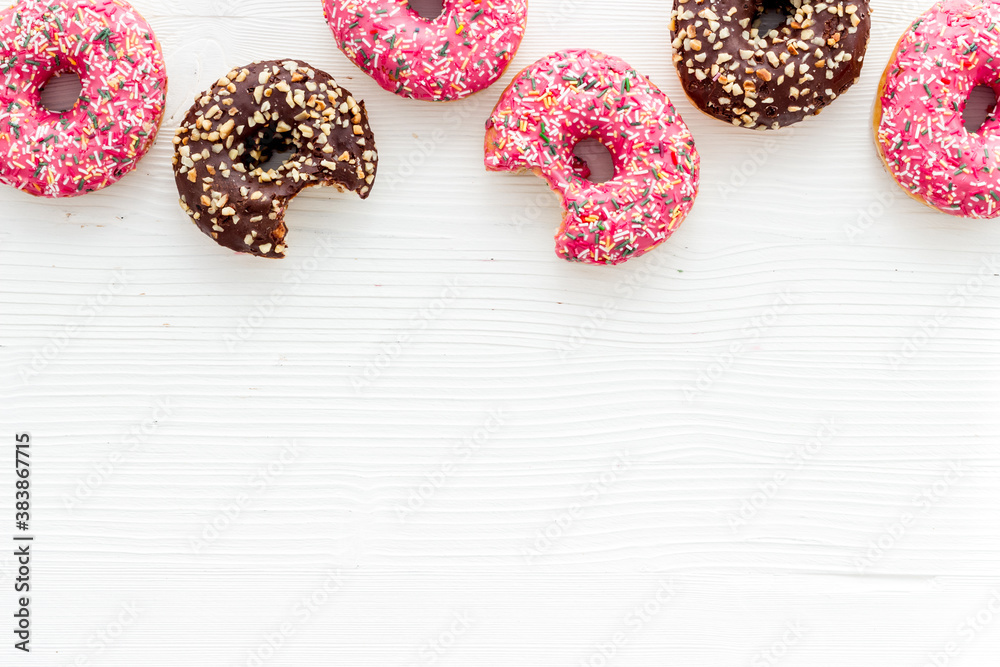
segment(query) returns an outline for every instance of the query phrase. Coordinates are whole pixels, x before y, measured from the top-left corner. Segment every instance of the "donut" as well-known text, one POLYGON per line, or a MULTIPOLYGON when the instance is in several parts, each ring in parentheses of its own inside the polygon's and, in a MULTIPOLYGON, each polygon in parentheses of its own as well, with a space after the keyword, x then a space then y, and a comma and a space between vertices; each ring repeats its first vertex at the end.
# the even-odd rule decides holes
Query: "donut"
POLYGON ((693 137, 665 93, 622 60, 593 50, 564 50, 546 57, 520 72, 504 92, 486 124, 485 165, 491 171, 532 172, 545 179, 562 201, 564 217, 556 239, 556 255, 570 261, 601 265, 616 265, 645 254, 669 238, 692 209, 699 185, 700 161, 693 137), (590 138, 602 142, 613 156, 615 176, 602 184, 587 180, 588 173, 573 152, 578 142, 590 138))
POLYGON ((434 19, 426 19, 409 7, 409 0, 324 0, 324 10, 329 24, 343 52, 384 89, 402 97, 428 101, 448 101, 461 99, 489 87, 502 76, 518 49, 525 32, 527 17, 527 0, 444 0, 442 14, 434 19))
POLYGON ((167 77, 160 45, 147 21, 124 0, 24 0, 0 13, 0 151, 5 157, 0 163, 0 181, 35 196, 52 198, 76 196, 106 188, 134 169, 154 142, 164 113, 167 77), (53 76, 70 72, 78 75, 83 87, 79 98, 71 109, 61 113, 45 109, 41 103, 41 90, 53 76))
POLYGON ((990 219, 1000 216, 1000 120, 993 114, 977 133, 965 129, 963 114, 970 95, 977 86, 986 85, 999 92, 998 69, 1000 54, 1000 7, 997 3, 974 0, 946 0, 936 4, 915 22, 900 39, 882 79, 875 106, 874 129, 878 152, 889 173, 910 196, 940 211, 959 217, 990 219))
POLYGON ((173 165, 181 206, 201 230, 227 249, 268 258, 282 258, 286 249, 284 215, 291 200, 306 187, 324 184, 368 198, 376 176, 378 155, 364 105, 326 73, 298 60, 273 60, 235 68, 198 97, 176 133, 173 165), (267 164, 275 155, 294 153, 273 169, 267 164))
POLYGON ((708 115, 739 127, 763 130, 774 130, 794 124, 820 112, 848 90, 859 79, 870 36, 871 20, 868 0, 677 0, 671 20, 675 63, 683 88, 693 104, 708 115), (787 15, 785 23, 763 35, 759 30, 762 12, 776 5, 787 15))

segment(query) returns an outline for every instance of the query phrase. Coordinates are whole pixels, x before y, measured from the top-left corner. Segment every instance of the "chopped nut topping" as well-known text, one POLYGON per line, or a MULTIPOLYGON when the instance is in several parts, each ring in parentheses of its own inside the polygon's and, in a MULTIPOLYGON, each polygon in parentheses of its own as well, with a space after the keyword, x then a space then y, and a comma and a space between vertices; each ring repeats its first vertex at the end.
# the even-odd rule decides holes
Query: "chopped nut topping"
POLYGON ((203 231, 225 247, 266 257, 282 257, 286 248, 284 214, 290 200, 304 187, 323 184, 368 197, 377 169, 377 153, 366 145, 373 139, 363 107, 350 96, 338 104, 345 93, 328 75, 297 61, 264 62, 233 70, 210 90, 198 98, 174 137, 174 167, 183 208, 203 231), (296 152, 278 167, 265 169, 260 166, 275 153, 284 151, 287 147, 296 152), (327 157, 337 151, 342 158, 335 161, 327 157))

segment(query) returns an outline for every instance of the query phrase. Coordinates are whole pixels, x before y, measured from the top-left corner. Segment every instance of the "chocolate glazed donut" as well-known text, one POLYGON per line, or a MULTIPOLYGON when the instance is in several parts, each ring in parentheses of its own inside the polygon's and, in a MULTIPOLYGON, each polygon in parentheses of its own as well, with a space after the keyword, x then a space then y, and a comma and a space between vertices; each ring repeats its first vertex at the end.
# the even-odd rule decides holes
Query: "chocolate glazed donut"
POLYGON ((740 127, 759 129, 779 129, 816 114, 849 89, 859 79, 868 43, 871 24, 868 0, 827 1, 809 0, 676 0, 671 23, 675 50, 674 61, 684 88, 692 103, 707 114, 740 127), (759 31, 761 15, 768 9, 775 9, 788 15, 783 25, 764 34, 759 31))
POLYGON ((327 74, 298 60, 259 62, 233 70, 197 99, 175 136, 174 172, 182 206, 200 229, 226 248, 262 257, 282 258, 286 248, 284 215, 291 200, 304 188, 315 185, 330 185, 368 198, 377 172, 377 151, 365 108, 327 74), (295 153, 276 168, 262 169, 273 155, 290 151, 295 153))

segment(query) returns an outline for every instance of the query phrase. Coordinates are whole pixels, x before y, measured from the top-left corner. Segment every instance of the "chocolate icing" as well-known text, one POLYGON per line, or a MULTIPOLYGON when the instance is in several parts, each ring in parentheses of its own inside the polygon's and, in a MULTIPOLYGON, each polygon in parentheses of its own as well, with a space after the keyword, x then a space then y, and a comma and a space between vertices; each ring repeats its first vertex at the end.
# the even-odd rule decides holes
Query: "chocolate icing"
POLYGON ((197 99, 175 136, 174 172, 182 206, 200 228, 224 247, 262 257, 282 258, 286 248, 284 215, 290 201, 303 189, 314 185, 330 185, 368 198, 377 172, 377 151, 365 108, 327 74, 298 60, 260 62, 233 70, 197 99), (275 153, 296 151, 277 168, 265 172, 258 166, 266 163, 275 153))
POLYGON ((872 24, 868 0, 822 2, 815 0, 677 0, 671 22, 675 52, 674 60, 685 91, 693 103, 705 113, 740 127, 759 129, 776 129, 793 124, 819 112, 850 88, 860 76, 872 24), (756 28, 763 10, 773 8, 788 14, 784 24, 764 35, 756 28))

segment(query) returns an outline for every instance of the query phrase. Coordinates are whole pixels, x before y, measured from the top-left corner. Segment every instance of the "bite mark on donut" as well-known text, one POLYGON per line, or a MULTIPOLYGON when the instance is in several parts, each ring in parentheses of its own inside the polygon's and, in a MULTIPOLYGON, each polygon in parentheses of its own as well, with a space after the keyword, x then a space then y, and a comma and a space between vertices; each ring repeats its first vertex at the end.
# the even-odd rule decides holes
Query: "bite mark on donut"
POLYGON ((297 60, 259 62, 232 70, 198 98, 175 135, 174 169, 181 205, 201 230, 225 247, 262 257, 281 258, 287 249, 285 215, 290 201, 306 187, 321 185, 336 187, 340 192, 354 191, 363 199, 369 196, 377 174, 378 154, 365 107, 329 75, 297 60), (295 152, 276 168, 264 168, 271 155, 291 147, 295 152))
POLYGON ((546 180, 563 205, 563 219, 556 237, 556 254, 569 261, 603 265, 620 264, 648 252, 670 238, 693 207, 699 186, 700 160, 691 135, 667 95, 622 60, 593 50, 566 50, 547 56, 522 71, 503 93, 485 128, 485 164, 488 171, 532 172, 546 180), (611 151, 615 164, 614 178, 604 183, 590 182, 573 150, 581 140, 598 139, 611 151))

